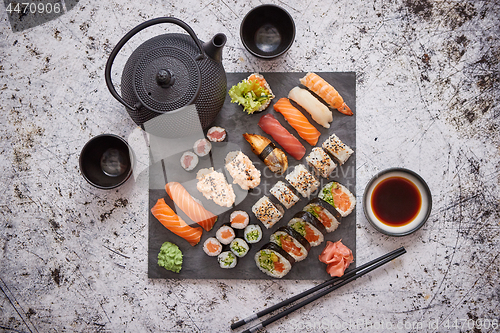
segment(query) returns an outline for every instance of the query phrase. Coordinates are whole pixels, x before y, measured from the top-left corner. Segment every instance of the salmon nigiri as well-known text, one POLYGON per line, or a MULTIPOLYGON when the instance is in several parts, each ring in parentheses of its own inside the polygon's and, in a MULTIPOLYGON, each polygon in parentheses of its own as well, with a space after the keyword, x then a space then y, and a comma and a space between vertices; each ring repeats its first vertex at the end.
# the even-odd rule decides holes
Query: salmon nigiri
POLYGON ((322 98, 322 99, 332 107, 336 109, 340 112, 346 115, 353 115, 353 113, 349 107, 347 106, 342 97, 335 88, 322 78, 318 75, 314 73, 307 73, 307 75, 299 80, 301 84, 302 84, 322 98))
POLYGON ((217 216, 213 214, 204 208, 201 204, 197 202, 181 184, 177 182, 169 182, 165 187, 166 191, 170 197, 174 202, 189 218, 203 227, 206 231, 210 231, 217 220, 217 216))
POLYGON ((297 131, 301 138, 307 141, 310 145, 315 146, 318 140, 320 133, 307 119, 301 112, 290 103, 289 99, 285 98, 280 98, 274 105, 274 109, 278 112, 282 114, 290 125, 297 131))
POLYGON ((296 137, 289 133, 287 129, 283 127, 277 119, 273 115, 268 113, 262 116, 259 121, 258 124, 261 129, 268 134, 271 135, 276 142, 283 147, 283 149, 291 155, 297 160, 299 160, 304 156, 306 152, 305 148, 296 137))
POLYGON ((159 222, 172 232, 188 241, 192 246, 194 246, 199 243, 202 235, 202 229, 199 227, 193 228, 186 224, 165 202, 163 198, 160 198, 157 202, 151 209, 152 214, 157 218, 159 222))

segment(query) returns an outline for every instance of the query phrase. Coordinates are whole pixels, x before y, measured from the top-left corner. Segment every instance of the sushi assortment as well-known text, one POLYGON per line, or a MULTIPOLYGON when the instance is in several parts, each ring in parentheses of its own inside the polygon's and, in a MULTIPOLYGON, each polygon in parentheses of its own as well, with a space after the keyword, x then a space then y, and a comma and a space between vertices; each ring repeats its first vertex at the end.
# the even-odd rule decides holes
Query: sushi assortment
MULTIPOLYGON (((323 142, 318 143, 321 134, 311 121, 324 128, 330 128, 334 117, 330 107, 346 115, 353 114, 340 95, 330 84, 314 73, 309 73, 299 80, 306 89, 295 87, 289 91, 287 98, 280 98, 273 107, 297 133, 299 138, 305 141, 312 147, 308 155, 302 142, 286 129, 270 112, 259 117, 258 125, 263 132, 271 137, 283 150, 279 148, 268 138, 260 134, 244 133, 243 137, 249 143, 253 153, 278 177, 284 177, 287 183, 279 179, 269 190, 274 200, 264 193, 251 207, 252 214, 261 224, 252 224, 250 216, 243 210, 233 210, 226 221, 203 242, 203 252, 210 257, 216 257, 220 267, 224 269, 234 268, 263 237, 262 225, 267 229, 273 228, 300 199, 299 195, 307 200, 318 192, 318 197, 312 199, 298 212, 270 235, 269 241, 258 250, 253 258, 258 269, 273 278, 281 278, 290 272, 294 264, 307 258, 309 251, 325 242, 325 235, 336 230, 343 219, 354 210, 356 202, 354 195, 343 185, 336 181, 331 181, 322 187, 321 178, 329 179, 337 166, 345 164, 354 151, 332 132, 323 142), (304 164, 297 164, 285 174, 288 167, 287 153, 299 162, 306 155, 304 164), (311 122, 299 109, 304 110, 310 118, 311 122)), ((178 182, 169 182, 164 187, 172 202, 194 223, 187 223, 161 198, 151 210, 154 217, 169 230, 194 246, 200 243, 203 231, 210 232, 219 218, 209 211, 178 182), (201 227, 192 227, 195 222, 201 227)), ((275 97, 269 85, 262 75, 255 73, 230 89, 231 102, 240 104, 248 114, 265 110, 275 97)), ((209 168, 199 170, 196 174, 198 191, 207 199, 222 207, 233 207, 236 197, 233 189, 222 172, 209 168)), ((224 165, 234 184, 238 185, 244 190, 252 190, 261 184, 261 173, 254 165, 251 158, 241 151, 231 151, 225 158, 224 165)), ((191 171, 195 169, 199 161, 209 154, 212 161, 212 142, 217 143, 226 140, 227 132, 223 127, 213 126, 206 133, 206 138, 199 139, 193 145, 193 151, 184 152, 179 162, 184 170, 191 171)), ((335 243, 329 241, 319 259, 328 265, 327 272, 332 276, 340 276, 352 261, 349 251, 340 241, 335 243)))

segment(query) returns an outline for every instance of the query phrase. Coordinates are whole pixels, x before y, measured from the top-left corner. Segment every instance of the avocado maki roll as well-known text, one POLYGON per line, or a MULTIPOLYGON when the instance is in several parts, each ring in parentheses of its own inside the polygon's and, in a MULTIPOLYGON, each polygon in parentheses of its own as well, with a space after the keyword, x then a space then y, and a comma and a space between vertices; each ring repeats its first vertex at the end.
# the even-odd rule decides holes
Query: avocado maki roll
POLYGON ((288 225, 297 232, 301 235, 313 246, 317 246, 321 244, 324 240, 324 235, 326 232, 326 230, 322 223, 311 214, 309 212, 301 211, 294 215, 294 217, 289 221, 288 225))
POLYGON ((331 232, 337 229, 340 224, 340 221, 342 217, 340 213, 331 205, 325 201, 318 198, 311 199, 308 204, 302 210, 308 212, 318 219, 324 226, 327 232, 331 232))
POLYGON ((321 190, 319 194, 319 198, 327 202, 334 207, 340 213, 343 218, 350 214, 353 210, 356 204, 356 200, 354 196, 346 187, 341 184, 337 182, 330 182, 324 186, 321 190))
POLYGON ((260 226, 258 225, 252 224, 247 226, 244 230, 244 238, 247 243, 252 244, 259 242, 262 238, 262 230, 260 226))
POLYGON ((249 250, 249 246, 245 241, 244 239, 240 238, 235 238, 230 244, 230 250, 238 257, 243 257, 247 254, 249 250))
POLYGON ((295 261, 289 254, 277 245, 273 243, 267 243, 256 253, 254 258, 257 266, 260 270, 271 277, 280 278, 284 277, 291 269, 295 261))
POLYGON ((221 268, 225 268, 225 269, 229 268, 233 268, 236 266, 237 262, 237 257, 230 251, 224 251, 218 255, 218 261, 220 265, 221 268))

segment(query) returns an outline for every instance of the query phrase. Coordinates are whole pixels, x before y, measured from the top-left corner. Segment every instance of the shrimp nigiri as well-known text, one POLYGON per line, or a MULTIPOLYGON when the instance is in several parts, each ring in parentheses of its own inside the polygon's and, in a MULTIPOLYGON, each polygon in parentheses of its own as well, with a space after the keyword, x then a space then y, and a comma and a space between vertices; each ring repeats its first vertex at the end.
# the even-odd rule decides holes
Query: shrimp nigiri
POLYGON ((322 98, 322 99, 332 107, 336 109, 340 112, 346 115, 353 115, 353 113, 349 107, 347 106, 342 97, 335 88, 318 75, 314 73, 307 73, 307 75, 300 79, 300 83, 302 84, 322 98))

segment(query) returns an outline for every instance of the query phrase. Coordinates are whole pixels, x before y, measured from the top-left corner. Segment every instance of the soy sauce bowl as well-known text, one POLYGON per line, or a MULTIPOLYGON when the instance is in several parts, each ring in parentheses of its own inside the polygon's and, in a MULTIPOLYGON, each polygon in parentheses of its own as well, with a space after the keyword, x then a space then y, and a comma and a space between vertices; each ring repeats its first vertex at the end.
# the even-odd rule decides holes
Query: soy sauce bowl
POLYGON ((402 168, 390 168, 380 172, 370 180, 365 189, 363 197, 363 208, 365 216, 370 224, 378 231, 389 236, 403 236, 411 234, 422 227, 427 220, 431 212, 432 206, 432 199, 430 189, 424 180, 416 173, 410 170, 402 168))
POLYGON ((102 134, 93 138, 83 146, 79 159, 80 169, 83 177, 92 185, 98 188, 107 190, 115 188, 126 182, 130 177, 132 173, 133 153, 127 142, 122 138, 113 134, 102 134))
POLYGON ((240 37, 245 48, 254 56, 264 59, 273 59, 285 53, 292 46, 295 36, 295 24, 290 14, 284 9, 278 6, 270 4, 264 4, 254 8, 247 13, 242 22, 240 28, 240 37))

